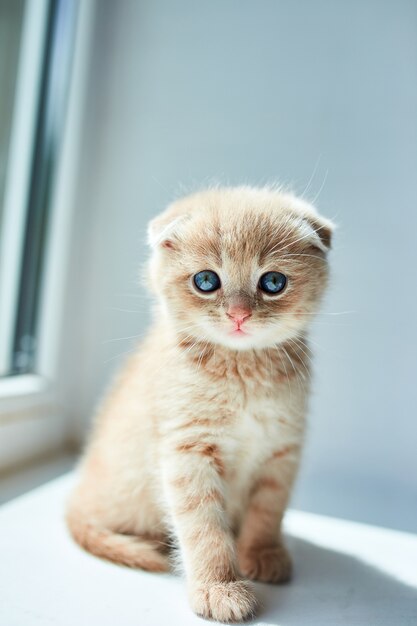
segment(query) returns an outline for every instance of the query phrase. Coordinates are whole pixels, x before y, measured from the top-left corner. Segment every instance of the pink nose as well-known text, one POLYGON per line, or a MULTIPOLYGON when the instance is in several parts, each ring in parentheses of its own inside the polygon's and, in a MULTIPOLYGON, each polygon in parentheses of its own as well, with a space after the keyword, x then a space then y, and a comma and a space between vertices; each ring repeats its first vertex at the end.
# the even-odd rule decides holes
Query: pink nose
POLYGON ((239 306, 230 306, 226 314, 229 318, 235 322, 236 322, 239 327, 243 322, 251 317, 252 313, 250 309, 239 306))

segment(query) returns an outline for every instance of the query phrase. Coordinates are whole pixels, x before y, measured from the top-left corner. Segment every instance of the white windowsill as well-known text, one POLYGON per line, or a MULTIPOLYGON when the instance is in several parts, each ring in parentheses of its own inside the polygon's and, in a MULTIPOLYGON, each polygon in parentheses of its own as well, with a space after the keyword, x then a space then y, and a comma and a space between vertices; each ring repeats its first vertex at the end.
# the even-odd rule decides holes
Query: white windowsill
POLYGON ((64 449, 51 455, 41 457, 35 460, 31 463, 27 463, 19 467, 13 467, 9 471, 0 473, 0 505, 26 493, 31 490, 40 486, 62 475, 72 469, 77 461, 78 456, 75 452, 64 449))
MULTIPOLYGON (((4 600, 0 605, 0 623, 22 625, 32 623, 71 626, 78 624, 113 626, 122 622, 124 626, 157 626, 164 624, 187 626, 201 626, 208 623, 193 615, 188 605, 184 581, 178 576, 153 574, 121 567, 104 561, 82 551, 70 537, 64 521, 66 502, 75 477, 70 476, 59 479, 0 508, 0 585, 4 600)), ((256 584, 256 591, 261 607, 252 625, 331 626, 411 626, 417 620, 417 536, 297 511, 289 511, 285 519, 285 528, 289 546, 295 563, 294 580, 287 586, 256 584)))
POLYGON ((0 401, 5 398, 11 398, 37 394, 46 391, 48 387, 48 382, 44 377, 33 374, 10 376, 0 379, 0 401))

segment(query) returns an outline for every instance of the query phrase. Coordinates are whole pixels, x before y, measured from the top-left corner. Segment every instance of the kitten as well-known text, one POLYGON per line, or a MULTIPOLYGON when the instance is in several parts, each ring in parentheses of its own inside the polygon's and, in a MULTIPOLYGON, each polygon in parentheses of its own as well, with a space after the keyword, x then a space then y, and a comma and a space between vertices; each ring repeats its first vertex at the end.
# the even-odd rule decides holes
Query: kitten
POLYGON ((281 522, 299 463, 310 378, 310 352, 305 334, 326 287, 328 272, 327 257, 333 225, 302 200, 276 190, 240 187, 203 191, 177 201, 149 224, 149 239, 152 250, 148 280, 158 302, 154 323, 141 347, 126 364, 97 417, 90 443, 81 466, 81 479, 68 508, 68 524, 76 541, 95 555, 133 567, 159 572, 169 570, 169 545, 177 545, 186 575, 191 606, 198 615, 225 622, 243 620, 254 612, 256 601, 248 579, 280 584, 290 579, 291 561, 281 537, 281 522))

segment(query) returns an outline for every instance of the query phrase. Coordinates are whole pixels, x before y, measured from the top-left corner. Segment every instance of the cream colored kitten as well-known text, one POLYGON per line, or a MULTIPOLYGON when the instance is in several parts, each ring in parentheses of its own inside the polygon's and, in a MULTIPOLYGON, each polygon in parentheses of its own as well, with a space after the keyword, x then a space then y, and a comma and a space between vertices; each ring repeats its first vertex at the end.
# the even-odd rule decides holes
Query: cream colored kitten
POLYGON ((333 226, 302 200, 278 191, 240 187, 203 191, 176 202, 150 224, 149 238, 152 249, 148 280, 158 302, 154 323, 142 345, 127 363, 97 416, 93 434, 81 467, 81 480, 69 504, 68 523, 76 541, 92 553, 116 562, 153 571, 169 570, 169 546, 177 545, 186 576, 191 606, 197 614, 224 622, 241 620, 253 614, 256 602, 248 579, 279 583, 289 580, 292 564, 281 539, 281 522, 298 466, 303 437, 309 382, 310 353, 305 334, 326 286, 328 272, 326 256, 333 226))

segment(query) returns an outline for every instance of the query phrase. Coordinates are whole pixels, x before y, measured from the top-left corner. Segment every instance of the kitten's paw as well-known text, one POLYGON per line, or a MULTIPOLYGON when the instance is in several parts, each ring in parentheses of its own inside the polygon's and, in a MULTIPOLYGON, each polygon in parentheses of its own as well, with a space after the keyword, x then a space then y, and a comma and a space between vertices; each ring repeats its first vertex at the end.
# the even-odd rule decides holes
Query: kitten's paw
POLYGON ((256 608, 256 599, 253 593, 250 583, 246 581, 231 581, 229 582, 206 583, 191 588, 189 595, 191 606, 195 613, 205 618, 210 618, 222 622, 236 622, 243 621, 253 616, 256 608))
POLYGON ((250 579, 259 581, 279 584, 287 582, 290 580, 292 572, 292 562, 287 550, 281 543, 273 546, 244 549, 239 552, 239 567, 242 575, 250 579))

